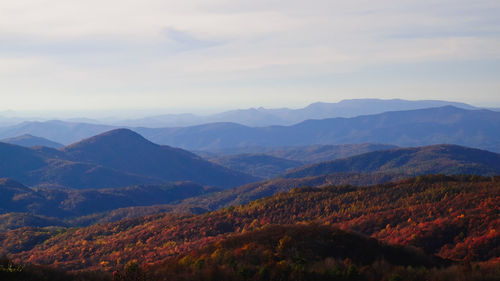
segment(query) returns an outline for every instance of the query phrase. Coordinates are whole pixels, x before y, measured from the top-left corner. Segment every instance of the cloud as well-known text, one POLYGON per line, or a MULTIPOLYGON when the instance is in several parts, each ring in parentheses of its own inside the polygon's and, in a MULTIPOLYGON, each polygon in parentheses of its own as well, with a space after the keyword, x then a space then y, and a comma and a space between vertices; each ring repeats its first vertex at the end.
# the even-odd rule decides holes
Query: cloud
MULTIPOLYGON (((60 107, 73 106, 66 103, 73 97, 81 104, 84 95, 106 100, 126 92, 131 97, 136 94, 146 100, 179 100, 171 98, 179 93, 195 99, 226 90, 236 102, 239 97, 243 104, 248 101, 248 92, 275 93, 285 99, 290 89, 286 86, 301 83, 294 94, 293 100, 307 100, 298 92, 314 86, 319 77, 350 76, 349 92, 362 96, 365 89, 357 89, 356 78, 364 79, 362 72, 382 66, 404 64, 428 64, 487 60, 500 61, 500 2, 480 0, 474 2, 458 0, 422 1, 411 0, 407 1, 386 0, 374 1, 290 0, 286 2, 275 0, 240 1, 236 0, 193 0, 189 1, 155 0, 86 0, 19 0, 0 2, 0 76, 0 89, 15 104, 22 104, 21 96, 36 93, 49 93, 61 100, 60 107)), ((326 93, 340 90, 334 80, 322 79, 322 95, 307 92, 307 97, 325 98, 326 93)), ((494 100, 492 81, 484 93, 494 100)), ((383 92, 383 85, 378 85, 374 92, 383 92)), ((477 80, 470 80, 471 85, 480 85, 477 80)), ((471 72, 470 79, 478 79, 471 72)), ((86 106, 92 106, 90 102, 82 102, 86 106)), ((449 80, 449 90, 454 87, 449 80)), ((460 82, 467 78, 462 76, 460 82)))

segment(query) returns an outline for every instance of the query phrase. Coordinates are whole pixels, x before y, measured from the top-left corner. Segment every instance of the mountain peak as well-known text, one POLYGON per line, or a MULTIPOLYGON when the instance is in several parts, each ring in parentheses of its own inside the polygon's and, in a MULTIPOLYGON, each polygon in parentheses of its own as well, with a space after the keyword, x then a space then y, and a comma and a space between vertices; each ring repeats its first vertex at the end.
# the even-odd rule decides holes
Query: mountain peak
POLYGON ((112 137, 131 137, 140 138, 144 139, 141 135, 129 129, 125 128, 120 128, 118 129, 114 129, 95 136, 94 136, 88 139, 90 139, 94 138, 95 139, 99 138, 112 137))
POLYGON ((131 147, 139 145, 156 145, 149 141, 139 134, 129 129, 123 128, 108 131, 103 133, 83 140, 65 147, 63 150, 68 151, 77 149, 81 149, 85 147, 96 146, 96 145, 100 146, 107 147, 111 146, 115 148, 120 148, 131 147))
POLYGON ((196 155, 184 150, 155 144, 146 139, 139 134, 129 129, 115 129, 81 141, 66 147, 62 150, 70 161, 90 163, 136 175, 143 175, 161 181, 167 180, 171 181, 192 180, 201 184, 217 185, 224 187, 233 186, 254 180, 250 176, 232 171, 202 159, 196 155))

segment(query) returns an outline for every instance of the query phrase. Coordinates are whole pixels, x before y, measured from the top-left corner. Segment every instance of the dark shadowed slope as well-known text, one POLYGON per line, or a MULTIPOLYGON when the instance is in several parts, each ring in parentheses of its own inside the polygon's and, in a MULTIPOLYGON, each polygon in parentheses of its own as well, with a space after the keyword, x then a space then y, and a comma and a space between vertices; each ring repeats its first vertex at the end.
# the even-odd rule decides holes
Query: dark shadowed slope
POLYGON ((383 151, 377 151, 347 158, 314 164, 299 168, 284 175, 288 178, 298 178, 338 173, 375 173, 400 174, 415 175, 435 173, 448 174, 470 174, 493 175, 500 174, 500 155, 487 151, 454 145, 435 145, 433 146, 406 148, 401 148, 383 151))
POLYGON ((14 225, 25 226, 37 226, 32 223, 40 223, 40 217, 55 217, 59 219, 65 219, 93 214, 127 207, 148 206, 171 203, 191 197, 215 191, 191 182, 173 183, 146 185, 140 185, 116 188, 94 189, 77 190, 51 186, 47 187, 29 188, 13 180, 0 178, 0 214, 6 214, 0 218, 0 229, 14 225), (27 223, 23 224, 19 222, 13 223, 8 220, 20 221, 20 218, 25 218, 27 223))
POLYGON ((15 145, 0 142, 0 177, 8 177, 16 179, 25 182, 24 180, 27 176, 27 172, 35 170, 42 168, 47 165, 43 156, 37 153, 31 149, 15 145))
POLYGON ((17 137, 8 138, 0 140, 2 142, 13 144, 26 147, 43 146, 57 149, 63 147, 63 145, 59 143, 52 141, 48 139, 35 136, 29 134, 25 134, 17 137))
POLYGON ((485 110, 468 110, 447 106, 445 107, 393 112, 349 118, 338 118, 319 120, 310 120, 291 126, 274 126, 258 128, 252 128, 236 124, 226 123, 217 123, 184 128, 171 128, 157 129, 139 128, 135 130, 156 143, 167 144, 192 150, 213 150, 218 149, 251 146, 292 146, 318 144, 377 143, 383 143, 401 146, 411 146, 450 143, 485 149, 500 152, 500 112, 485 110))
POLYGON ((155 144, 147 140, 138 134, 128 129, 116 129, 84 140, 66 147, 62 150, 68 159, 74 161, 91 163, 138 175, 161 179, 168 181, 176 181, 189 180, 206 185, 213 185, 226 188, 244 184, 256 179, 240 172, 233 171, 205 160, 194 154, 184 150, 155 144))
MULTIPOLYGON (((14 212, 25 211, 25 205, 19 202, 25 202, 20 195, 27 194, 34 192, 29 188, 20 183, 10 179, 4 178, 0 178, 0 213, 14 212)), ((36 204, 37 200, 33 197, 32 204, 36 204)))

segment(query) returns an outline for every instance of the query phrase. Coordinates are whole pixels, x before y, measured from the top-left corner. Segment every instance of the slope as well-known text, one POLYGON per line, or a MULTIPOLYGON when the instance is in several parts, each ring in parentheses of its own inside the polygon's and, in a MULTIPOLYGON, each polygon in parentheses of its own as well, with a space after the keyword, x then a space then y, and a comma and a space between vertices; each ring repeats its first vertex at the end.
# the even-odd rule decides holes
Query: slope
MULTIPOLYGON (((441 267, 447 262, 409 248, 390 246, 372 239, 330 227, 311 224, 313 225, 270 225, 258 230, 249 232, 224 239, 206 247, 169 260, 164 265, 146 269, 146 273, 150 274, 148 280, 206 280, 210 278, 214 280, 302 280, 369 280, 377 275, 390 276, 390 272, 378 272, 376 264, 385 263, 384 271, 399 266, 419 267, 421 272, 425 272, 425 267, 441 267)), ((130 275, 125 268, 123 277, 130 275)))
POLYGON ((0 219, 0 224, 5 227, 18 226, 36 226, 42 224, 42 226, 57 225, 61 224, 50 224, 57 220, 67 219, 126 207, 147 206, 170 203, 190 197, 208 193, 213 191, 191 182, 148 185, 140 185, 116 188, 94 189, 77 190, 51 186, 47 187, 29 188, 17 182, 3 178, 0 182, 0 214, 7 214, 0 219), (25 224, 19 223, 22 218, 26 218, 25 224))
POLYGON ((299 168, 284 175, 287 178, 298 178, 337 173, 372 173, 401 174, 414 175, 438 173, 445 174, 470 174, 493 175, 500 174, 500 155, 487 151, 454 145, 434 145, 430 146, 407 148, 400 148, 389 150, 371 152, 347 158, 319 163, 299 168))

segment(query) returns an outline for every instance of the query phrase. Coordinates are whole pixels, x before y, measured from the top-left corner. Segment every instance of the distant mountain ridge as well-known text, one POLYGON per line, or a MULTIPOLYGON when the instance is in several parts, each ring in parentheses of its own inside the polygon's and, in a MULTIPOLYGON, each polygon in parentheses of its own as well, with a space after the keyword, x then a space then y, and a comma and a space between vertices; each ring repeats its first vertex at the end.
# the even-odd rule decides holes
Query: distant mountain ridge
POLYGON ((144 128, 136 128, 135 130, 156 143, 164 143, 190 150, 217 150, 228 148, 255 146, 271 147, 276 146, 294 146, 324 144, 381 143, 401 146, 416 146, 449 143, 500 152, 500 112, 485 110, 467 110, 449 106, 444 107, 421 109, 416 110, 387 112, 375 115, 368 115, 351 118, 336 118, 317 120, 310 120, 291 126, 248 127, 233 123, 217 123, 181 128, 162 128, 158 129, 144 128))
POLYGON ((79 142, 59 150, 43 147, 28 148, 4 143, 0 143, 0 177, 6 177, 15 179, 29 185, 38 185, 43 183, 56 184, 76 188, 114 187, 165 182, 166 181, 181 181, 190 180, 205 185, 213 185, 224 188, 240 185, 255 180, 252 176, 233 171, 205 160, 185 150, 154 144, 136 133, 127 129, 117 129, 79 142))
POLYGON ((349 99, 335 103, 319 102, 313 103, 303 108, 296 109, 284 108, 273 108, 267 109, 262 107, 254 108, 233 110, 205 116, 190 114, 170 114, 147 117, 139 119, 133 119, 125 120, 114 123, 115 125, 128 126, 153 127, 170 127, 193 126, 209 123, 226 122, 238 123, 246 126, 255 127, 278 125, 291 125, 311 119, 321 119, 341 117, 348 118, 363 115, 368 115, 377 114, 389 111, 396 111, 411 110, 435 107, 440 107, 449 105, 465 109, 479 109, 465 103, 435 100, 419 100, 413 101, 398 99, 382 100, 384 99, 349 99))
POLYGON ((25 134, 20 136, 19 136, 0 140, 0 142, 3 142, 22 146, 26 147, 43 146, 58 149, 63 147, 64 145, 61 144, 47 139, 35 136, 29 134, 25 134))
MULTIPOLYGON (((442 107, 403 111, 396 111, 350 118, 335 118, 316 120, 310 120, 291 126, 249 127, 234 123, 214 123, 189 127, 169 128, 152 128, 140 127, 130 128, 152 142, 194 151, 220 151, 226 149, 235 149, 249 147, 272 147, 346 144, 379 143, 401 146, 416 146, 449 143, 500 152, 500 112, 485 110, 469 110, 448 106, 442 107)), ((89 137, 117 128, 112 126, 77 123, 68 123, 60 121, 27 123, 0 129, 0 137, 8 137, 28 133, 53 140, 64 144, 77 142, 83 138, 89 137)))
MULTIPOLYGON (((449 105, 468 110, 479 109, 470 105, 463 103, 434 100, 412 101, 396 99, 391 100, 369 99, 359 99, 355 100, 344 100, 337 103, 331 103, 317 102, 303 108, 297 109, 282 108, 272 109, 256 108, 233 110, 206 116, 200 116, 192 114, 170 114, 118 121, 114 119, 105 119, 100 121, 83 118, 73 118, 62 121, 57 120, 45 121, 28 121, 0 128, 0 138, 10 138, 25 134, 30 134, 49 139, 67 145, 92 136, 114 129, 123 127, 130 128, 144 127, 149 128, 174 128, 199 125, 211 123, 235 123, 247 126, 262 127, 277 125, 289 126, 309 119, 344 118, 350 118, 362 115, 378 114, 389 111, 402 111, 445 106, 449 105)), ((158 137, 154 137, 150 140, 157 142, 158 137)), ((157 136, 158 132, 151 135, 157 136)))

